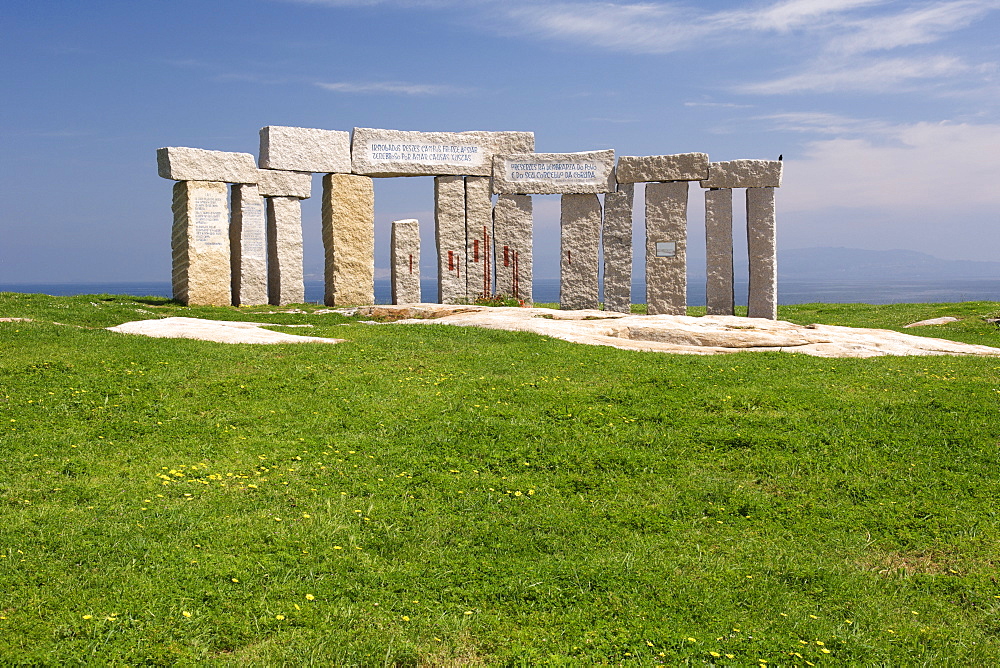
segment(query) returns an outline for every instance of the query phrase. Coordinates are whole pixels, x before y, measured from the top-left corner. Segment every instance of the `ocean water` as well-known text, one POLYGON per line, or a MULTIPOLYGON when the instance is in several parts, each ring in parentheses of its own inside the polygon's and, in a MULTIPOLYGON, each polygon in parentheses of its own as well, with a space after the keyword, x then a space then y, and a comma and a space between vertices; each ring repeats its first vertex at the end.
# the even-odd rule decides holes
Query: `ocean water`
MULTIPOLYGON (((1000 280, 968 279, 964 280, 846 281, 803 281, 787 280, 779 281, 779 304, 818 303, 863 303, 874 304, 976 301, 1000 301, 1000 280)), ((56 296, 100 294, 171 297, 170 282, 106 282, 100 283, 0 283, 0 291, 47 294, 56 296)), ((559 279, 536 279, 533 284, 535 302, 559 302, 559 279)), ((704 279, 689 279, 688 292, 688 305, 697 306, 706 304, 704 279)), ((322 281, 306 281, 306 302, 322 303, 324 288, 322 281)), ((375 303, 390 303, 391 297, 389 279, 375 281, 375 303)), ((421 283, 422 299, 429 302, 436 302, 436 279, 423 279, 421 283)), ((644 284, 633 284, 632 289, 632 303, 644 303, 644 284)), ((738 283, 735 287, 737 303, 746 304, 747 285, 738 283)))

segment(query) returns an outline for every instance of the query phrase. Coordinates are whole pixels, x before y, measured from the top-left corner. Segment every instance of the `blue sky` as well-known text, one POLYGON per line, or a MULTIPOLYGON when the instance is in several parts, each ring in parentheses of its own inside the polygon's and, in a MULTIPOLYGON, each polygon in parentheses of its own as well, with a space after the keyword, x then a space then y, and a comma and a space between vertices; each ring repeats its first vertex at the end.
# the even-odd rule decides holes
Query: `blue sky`
MULTIPOLYGON (((844 246, 871 249, 906 248, 950 259, 993 260, 1000 252, 1000 0, 800 0, 745 2, 551 2, 547 0, 173 0, 169 2, 6 0, 3 15, 0 187, 0 283, 168 280, 171 183, 156 176, 155 148, 185 146, 257 153, 259 127, 270 124, 349 130, 357 126, 423 130, 532 130, 539 152, 613 148, 623 156, 705 151, 715 160, 785 156, 785 182, 778 194, 779 247, 844 246)), ((426 267, 432 246, 431 187, 429 179, 391 179, 376 182, 379 266, 386 267, 388 222, 416 216, 423 225, 426 267)), ((537 275, 553 275, 558 226, 558 198, 536 200, 537 275)), ((321 273, 318 197, 304 202, 307 273, 321 273)), ((690 197, 692 263, 697 265, 703 199, 695 186, 690 197)))

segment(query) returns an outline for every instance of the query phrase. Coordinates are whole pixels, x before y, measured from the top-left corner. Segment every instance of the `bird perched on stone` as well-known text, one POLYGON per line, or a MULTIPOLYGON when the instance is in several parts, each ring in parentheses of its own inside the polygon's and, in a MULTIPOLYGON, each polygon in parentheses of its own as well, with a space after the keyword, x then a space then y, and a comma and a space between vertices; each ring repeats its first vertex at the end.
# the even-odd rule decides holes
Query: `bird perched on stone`
POLYGON ((783 161, 783 154, 779 154, 778 161, 783 161))

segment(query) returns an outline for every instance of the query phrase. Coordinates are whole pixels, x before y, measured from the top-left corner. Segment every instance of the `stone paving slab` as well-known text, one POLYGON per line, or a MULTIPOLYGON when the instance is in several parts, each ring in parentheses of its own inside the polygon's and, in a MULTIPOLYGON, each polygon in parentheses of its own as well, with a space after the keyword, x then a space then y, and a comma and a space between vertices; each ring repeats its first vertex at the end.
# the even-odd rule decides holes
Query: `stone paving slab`
POLYGON ((227 343, 272 344, 295 343, 317 343, 330 344, 341 343, 346 340, 341 339, 294 335, 262 329, 262 327, 274 327, 279 325, 265 323, 230 321, 222 321, 182 317, 170 317, 166 318, 128 322, 106 329, 125 334, 135 334, 157 338, 182 338, 227 343))

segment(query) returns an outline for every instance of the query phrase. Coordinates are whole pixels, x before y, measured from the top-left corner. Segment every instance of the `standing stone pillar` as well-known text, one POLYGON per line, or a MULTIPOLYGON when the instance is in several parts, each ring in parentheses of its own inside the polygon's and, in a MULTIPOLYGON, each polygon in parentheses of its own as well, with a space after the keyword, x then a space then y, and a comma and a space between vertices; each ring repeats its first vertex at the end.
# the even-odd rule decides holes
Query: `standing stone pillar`
POLYGON ((601 204, 597 194, 563 194, 561 198, 560 309, 597 309, 599 305, 598 298, 598 254, 602 215, 601 204))
POLYGON ((231 252, 232 284, 232 302, 233 306, 261 305, 268 304, 266 220, 264 199, 260 195, 256 185, 246 184, 234 184, 230 189, 231 212, 229 237, 231 252))
POLYGON ((705 222, 707 269, 706 300, 708 315, 734 315, 734 291, 732 205, 732 188, 712 188, 705 191, 705 222))
POLYGON ((172 271, 173 297, 186 305, 204 305, 227 306, 231 304, 230 248, 228 236, 229 221, 226 184, 221 182, 195 181, 178 181, 173 190, 172 271))
POLYGON ((530 195, 522 195, 500 194, 493 211, 494 235, 494 262, 496 269, 496 292, 523 300, 527 306, 533 303, 532 283, 532 230, 533 216, 532 199, 530 195))
POLYGON ((492 245, 494 241, 494 233, 492 215, 492 190, 490 177, 468 176, 465 181, 466 267, 466 297, 470 302, 481 296, 488 297, 493 293, 492 245))
POLYGON ((305 294, 303 268, 303 245, 301 215, 301 204, 299 198, 284 196, 266 197, 267 238, 268 244, 268 289, 269 303, 273 305, 286 305, 292 303, 301 303, 305 301, 305 294))
POLYGON ((456 304, 466 300, 465 263, 466 233, 465 184, 462 176, 438 176, 434 181, 435 219, 435 238, 438 261, 438 302, 444 304, 456 304))
POLYGON ((750 270, 749 281, 748 317, 777 319, 777 294, 776 227, 774 187, 748 187, 746 193, 748 248, 750 270))
POLYGON ((632 234, 632 222, 634 191, 634 183, 619 183, 616 192, 604 194, 604 217, 602 234, 604 259, 604 310, 630 314, 631 308, 632 234))
POLYGON ((645 187, 646 251, 646 298, 648 314, 686 315, 686 246, 688 181, 683 181, 657 183, 647 183, 645 187))
POLYGON ((391 292, 392 304, 421 303, 420 278, 420 247, 419 222, 415 219, 393 221, 391 229, 390 251, 391 259, 391 292))
POLYGON ((336 173, 323 176, 322 233, 325 255, 325 292, 324 303, 329 306, 360 305, 374 304, 374 189, 372 177, 336 173))

